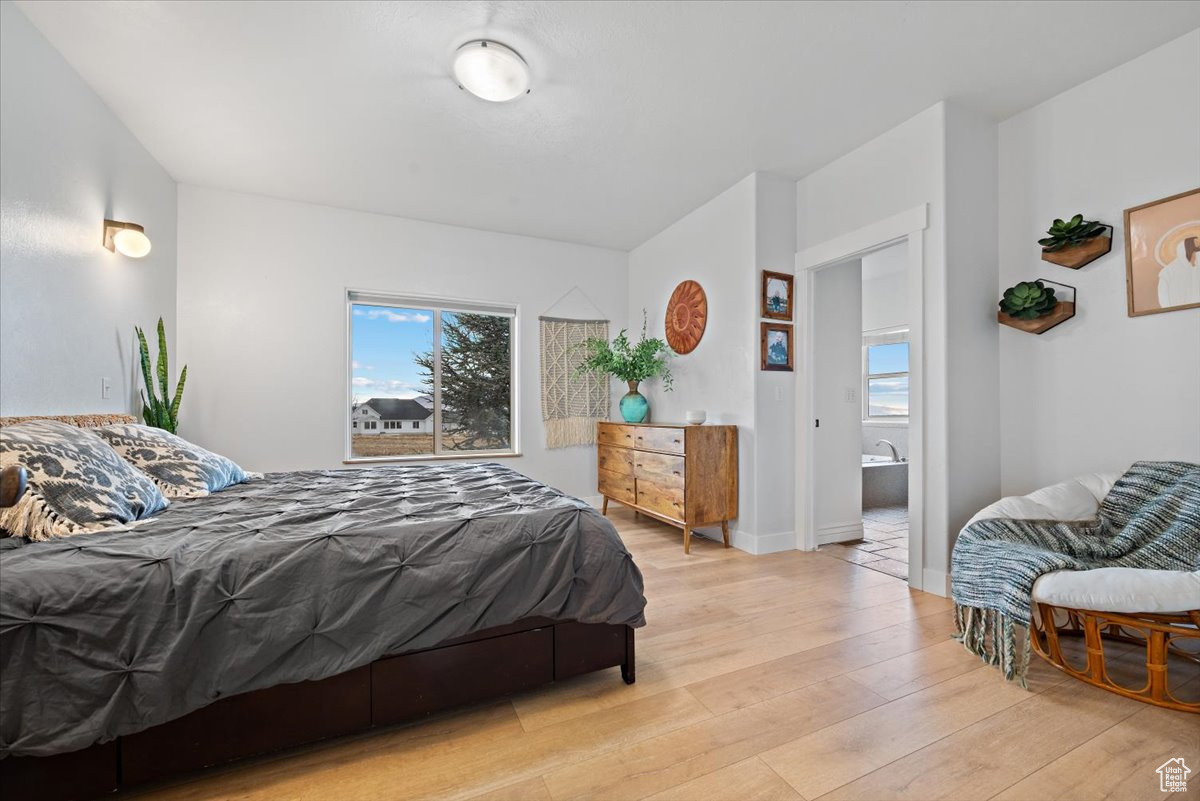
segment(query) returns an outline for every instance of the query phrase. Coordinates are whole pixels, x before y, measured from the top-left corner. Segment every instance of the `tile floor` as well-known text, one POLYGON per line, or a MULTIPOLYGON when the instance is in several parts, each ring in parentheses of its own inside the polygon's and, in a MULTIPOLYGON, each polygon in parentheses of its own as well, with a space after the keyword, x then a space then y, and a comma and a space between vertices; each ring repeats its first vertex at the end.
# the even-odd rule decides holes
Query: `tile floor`
POLYGON ((903 579, 908 577, 908 511, 906 505, 865 509, 863 513, 864 536, 862 540, 819 546, 820 551, 834 557, 903 579))

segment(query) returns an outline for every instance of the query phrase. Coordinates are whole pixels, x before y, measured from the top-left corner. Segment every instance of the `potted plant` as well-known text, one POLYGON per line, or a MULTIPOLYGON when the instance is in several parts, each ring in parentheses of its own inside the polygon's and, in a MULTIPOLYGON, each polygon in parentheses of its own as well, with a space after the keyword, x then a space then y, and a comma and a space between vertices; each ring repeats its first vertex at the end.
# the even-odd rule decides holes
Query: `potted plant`
POLYGON ((1006 290, 999 304, 1001 311, 1016 320, 1030 320, 1051 314, 1057 305, 1054 289, 1045 286, 1041 279, 1030 282, 1021 282, 1006 290))
POLYGON ((160 316, 157 325, 158 353, 155 372, 152 373, 148 345, 143 330, 135 326, 136 337, 138 341, 140 362, 145 389, 141 395, 143 406, 143 419, 146 425, 160 428, 174 434, 178 429, 178 414, 187 377, 187 367, 183 366, 175 391, 171 393, 169 383, 167 344, 163 320, 160 316), (155 375, 156 374, 162 395, 161 399, 155 394, 155 375))
POLYGON ((627 383, 629 391, 620 401, 620 411, 625 422, 638 423, 646 421, 649 410, 648 400, 638 391, 640 382, 657 377, 662 379, 664 391, 671 391, 673 379, 666 361, 674 354, 664 340, 646 337, 647 329, 646 314, 643 310, 643 328, 640 340, 632 345, 624 328, 611 343, 601 338, 589 338, 581 345, 586 354, 577 371, 611 375, 627 383))
POLYGON ((1030 334, 1042 334, 1075 316, 1075 289, 1071 286, 1041 279, 1021 283, 1005 290, 997 315, 998 323, 1030 334), (1055 284, 1067 294, 1061 295, 1047 284, 1055 284))
POLYGON ((1049 262, 1073 269, 1078 269, 1110 251, 1111 247, 1111 227, 1098 221, 1084 221, 1082 214, 1076 214, 1069 220, 1055 219, 1047 232, 1048 236, 1037 240, 1042 247, 1042 259, 1049 262))

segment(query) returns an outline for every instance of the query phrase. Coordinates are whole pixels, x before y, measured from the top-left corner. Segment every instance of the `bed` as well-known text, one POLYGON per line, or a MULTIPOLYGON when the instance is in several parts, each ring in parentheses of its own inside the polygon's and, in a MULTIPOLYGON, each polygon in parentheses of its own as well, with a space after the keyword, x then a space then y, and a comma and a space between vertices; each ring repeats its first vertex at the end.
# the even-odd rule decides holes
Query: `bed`
POLYGON ((0 771, 7 797, 88 797, 234 759, 415 718, 590 671, 619 666, 626 682, 635 680, 633 628, 644 624, 641 574, 611 524, 586 504, 498 464, 449 464, 269 474, 203 498, 176 500, 159 514, 126 527, 43 542, 0 541, 0 771))

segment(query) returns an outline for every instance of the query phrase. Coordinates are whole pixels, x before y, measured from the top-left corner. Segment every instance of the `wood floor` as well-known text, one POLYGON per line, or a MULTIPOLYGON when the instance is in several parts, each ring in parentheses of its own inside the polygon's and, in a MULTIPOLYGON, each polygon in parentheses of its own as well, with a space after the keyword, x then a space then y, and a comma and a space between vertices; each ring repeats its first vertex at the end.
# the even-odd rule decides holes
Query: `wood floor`
MULTIPOLYGON (((1180 756, 1195 772, 1190 792, 1174 798, 1200 797, 1200 721, 1196 716, 1162 710, 1083 685, 1034 660, 1028 692, 1006 683, 953 642, 948 600, 909 590, 894 577, 818 553, 795 552, 755 557, 694 537, 691 556, 683 555, 679 531, 616 508, 611 515, 645 575, 648 626, 638 632, 638 682, 626 687, 614 669, 414 725, 380 731, 249 764, 137 796, 158 799, 314 799, 471 799, 495 801, 561 801, 574 798, 679 800, 860 799, 1149 799, 1162 797, 1155 768, 1180 756)), ((1188 687, 1200 686, 1200 671, 1194 672, 1188 687)))

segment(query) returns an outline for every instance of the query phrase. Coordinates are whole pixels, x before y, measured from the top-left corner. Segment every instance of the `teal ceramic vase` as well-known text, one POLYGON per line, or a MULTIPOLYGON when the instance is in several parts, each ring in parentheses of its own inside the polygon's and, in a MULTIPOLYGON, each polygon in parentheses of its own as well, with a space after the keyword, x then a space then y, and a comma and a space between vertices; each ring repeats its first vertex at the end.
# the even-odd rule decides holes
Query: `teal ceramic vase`
POLYGON ((629 380, 628 385, 630 391, 621 398, 619 406, 623 419, 628 423, 637 423, 644 422, 648 415, 649 407, 648 400, 638 390, 639 382, 629 380))

